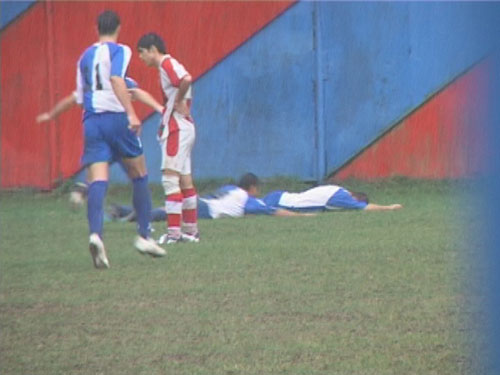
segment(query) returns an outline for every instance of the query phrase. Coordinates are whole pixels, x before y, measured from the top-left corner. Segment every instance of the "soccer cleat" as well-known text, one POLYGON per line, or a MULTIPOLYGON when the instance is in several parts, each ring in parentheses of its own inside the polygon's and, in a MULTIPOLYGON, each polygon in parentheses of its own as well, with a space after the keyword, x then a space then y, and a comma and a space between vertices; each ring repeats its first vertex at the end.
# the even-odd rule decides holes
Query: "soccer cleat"
POLYGON ((200 239, 199 232, 198 232, 194 234, 182 233, 181 236, 180 240, 183 242, 187 242, 196 243, 200 242, 200 239))
POLYGON ((154 257, 161 257, 166 255, 166 251, 164 249, 157 245, 155 241, 151 238, 146 239, 140 236, 137 236, 134 243, 135 248, 142 254, 146 254, 150 255, 154 257))
POLYGON ((166 233, 167 234, 164 234, 159 238, 158 243, 160 245, 166 244, 167 245, 174 244, 182 241, 182 237, 177 238, 170 236, 166 233))
POLYGON ((110 267, 105 248, 103 243, 98 234, 92 233, 89 239, 89 250, 91 254, 95 268, 102 269, 110 267))
POLYGON ((78 209, 83 207, 84 206, 88 188, 87 184, 79 182, 72 187, 69 198, 69 201, 73 209, 78 209))

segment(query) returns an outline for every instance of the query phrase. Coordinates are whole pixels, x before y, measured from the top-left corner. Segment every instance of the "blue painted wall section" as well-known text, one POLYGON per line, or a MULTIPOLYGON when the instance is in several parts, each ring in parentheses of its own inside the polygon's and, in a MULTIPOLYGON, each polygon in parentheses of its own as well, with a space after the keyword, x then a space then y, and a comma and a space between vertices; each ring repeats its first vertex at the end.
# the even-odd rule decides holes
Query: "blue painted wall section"
POLYGON ((292 175, 308 180, 320 179, 342 165, 384 132, 485 56, 490 47, 485 38, 495 32, 494 15, 499 14, 500 5, 492 3, 390 3, 301 2, 295 5, 203 76, 194 85, 194 115, 197 123, 198 139, 194 153, 195 173, 197 177, 235 177, 250 169, 261 176, 292 175))
POLYGON ((21 15, 25 11, 32 5, 37 1, 16 1, 2 0, 0 3, 0 29, 3 29, 5 27, 17 17, 21 15))
MULTIPOLYGON (((193 155, 194 173, 195 178, 231 177, 235 178, 250 170, 262 177, 277 175, 293 175, 313 181, 315 166, 315 143, 314 132, 315 104, 313 99, 315 74, 311 4, 297 4, 265 30, 260 32, 235 53, 229 56, 193 84, 193 115, 197 129, 197 139, 193 155), (294 48, 283 48, 283 43, 294 48)), ((160 119, 158 115, 151 115, 144 124, 142 135, 150 180, 159 182, 162 178, 158 167, 161 163, 161 154, 156 139, 156 132, 160 119)), ((125 183, 126 177, 119 166, 111 167, 111 180, 125 183)))
POLYGON ((493 19, 488 17, 498 13, 498 4, 456 3, 383 3, 321 3, 323 46, 324 59, 326 142, 327 173, 338 168, 392 125, 396 123, 440 89, 486 55, 490 48, 486 40, 492 32, 493 19))
POLYGON ((308 179, 313 178, 314 168, 314 128, 315 110, 313 97, 315 76, 311 9, 312 5, 306 2, 295 5, 195 83, 194 90, 194 117, 197 124, 197 142, 194 153, 195 172, 198 177, 211 177, 238 176, 247 171, 253 171, 261 176, 282 175, 293 175, 308 179))

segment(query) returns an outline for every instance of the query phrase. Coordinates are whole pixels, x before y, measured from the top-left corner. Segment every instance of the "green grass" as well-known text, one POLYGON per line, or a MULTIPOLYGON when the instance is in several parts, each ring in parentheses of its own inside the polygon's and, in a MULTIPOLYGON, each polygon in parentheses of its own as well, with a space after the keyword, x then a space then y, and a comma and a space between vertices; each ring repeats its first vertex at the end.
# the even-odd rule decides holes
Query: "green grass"
MULTIPOLYGON (((369 184, 355 181, 346 182, 349 188, 367 191, 375 203, 401 203, 406 207, 398 212, 345 212, 327 213, 311 218, 285 218, 257 217, 200 221, 202 242, 198 244, 181 244, 169 247, 167 258, 155 259, 139 255, 132 247, 134 224, 110 222, 105 224, 105 238, 112 269, 101 271, 94 270, 87 248, 87 225, 84 211, 70 211, 65 193, 0 192, 0 336, 0 374, 9 374, 298 374, 470 374, 472 365, 468 349, 471 335, 467 323, 463 278, 468 269, 465 264, 466 237, 457 189, 463 185, 456 182, 431 182, 396 179, 369 184)), ((298 190, 307 185, 292 179, 280 178, 264 183, 264 192, 277 186, 298 190)), ((123 202, 131 194, 121 187, 111 187, 107 202, 123 202)), ((205 192, 216 186, 220 181, 207 181, 198 185, 205 192)), ((161 187, 154 186, 155 203, 161 203, 161 187)), ((156 233, 162 233, 163 224, 155 223, 156 233)))

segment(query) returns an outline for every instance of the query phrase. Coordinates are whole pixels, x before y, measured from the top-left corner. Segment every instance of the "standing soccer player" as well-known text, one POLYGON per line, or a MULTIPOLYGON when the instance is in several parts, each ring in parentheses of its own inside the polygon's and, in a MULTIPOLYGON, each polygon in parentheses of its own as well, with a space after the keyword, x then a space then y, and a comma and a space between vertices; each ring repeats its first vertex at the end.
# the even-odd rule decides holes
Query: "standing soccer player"
POLYGON ((103 221, 103 205, 108 186, 109 170, 108 162, 121 159, 127 170, 133 184, 133 205, 138 217, 138 234, 134 243, 137 250, 154 256, 163 256, 166 252, 149 237, 151 202, 146 166, 142 146, 138 134, 141 124, 131 103, 131 99, 126 86, 125 77, 132 53, 128 46, 117 43, 120 27, 120 19, 114 11, 105 11, 98 16, 97 23, 99 38, 98 42, 88 47, 80 57, 77 67, 77 78, 76 101, 83 106, 84 112, 83 119, 85 140, 82 164, 87 167, 89 185, 88 192, 87 212, 90 233, 89 246, 95 268, 109 268, 109 263, 102 239, 103 221))
POLYGON ((199 236, 197 222, 197 195, 191 174, 191 153, 195 139, 195 126, 190 111, 192 97, 191 92, 192 77, 181 64, 166 52, 165 44, 161 37, 154 33, 149 33, 141 37, 137 45, 140 59, 148 66, 159 68, 161 86, 165 102, 165 109, 158 135, 162 152, 162 182, 165 194, 165 208, 167 215, 167 237, 165 243, 170 244, 181 241, 198 242, 199 236))

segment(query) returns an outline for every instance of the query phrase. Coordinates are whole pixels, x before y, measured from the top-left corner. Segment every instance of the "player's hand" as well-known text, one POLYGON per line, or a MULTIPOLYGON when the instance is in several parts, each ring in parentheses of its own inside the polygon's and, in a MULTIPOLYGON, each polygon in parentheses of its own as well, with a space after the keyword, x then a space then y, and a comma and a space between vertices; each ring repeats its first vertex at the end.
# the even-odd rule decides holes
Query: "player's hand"
POLYGON ((46 112, 41 114, 36 117, 36 121, 37 123, 46 122, 51 120, 51 118, 48 112, 46 112))
POLYGON ((401 209, 403 206, 400 204, 392 204, 391 206, 390 204, 390 209, 393 210, 401 209))
POLYGON ((141 123, 137 116, 134 114, 135 115, 130 115, 128 116, 129 124, 129 129, 130 129, 139 135, 140 133, 141 127, 141 123))
POLYGON ((182 101, 178 102, 175 102, 174 105, 174 110, 183 116, 188 117, 186 116, 190 116, 190 113, 189 108, 185 102, 186 101, 182 101))
POLYGON ((156 111, 160 113, 161 114, 164 112, 165 108, 164 106, 160 106, 156 108, 156 111))

